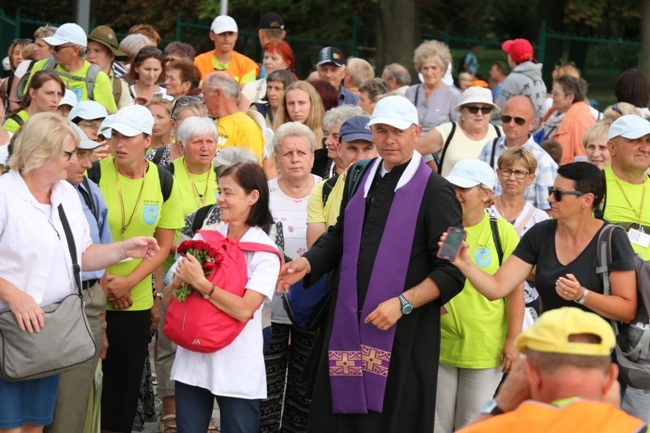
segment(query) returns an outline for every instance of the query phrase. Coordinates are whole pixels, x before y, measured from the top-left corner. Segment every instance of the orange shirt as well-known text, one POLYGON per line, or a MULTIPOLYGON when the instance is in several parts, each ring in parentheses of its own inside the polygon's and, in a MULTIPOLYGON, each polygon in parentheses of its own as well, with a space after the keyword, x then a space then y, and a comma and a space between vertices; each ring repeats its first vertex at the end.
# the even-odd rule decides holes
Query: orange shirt
MULTIPOLYGON (((231 75, 240 85, 255 79, 259 73, 259 66, 251 59, 233 50, 231 62, 224 71, 231 75)), ((216 71, 213 62, 215 50, 211 50, 211 51, 195 56, 194 63, 201 72, 201 80, 203 80, 208 74, 216 71)))
POLYGON ((587 103, 583 102, 577 102, 570 107, 561 123, 558 127, 557 131, 553 138, 562 145, 562 157, 560 165, 574 162, 574 156, 586 155, 582 140, 584 133, 587 128, 596 122, 587 103))

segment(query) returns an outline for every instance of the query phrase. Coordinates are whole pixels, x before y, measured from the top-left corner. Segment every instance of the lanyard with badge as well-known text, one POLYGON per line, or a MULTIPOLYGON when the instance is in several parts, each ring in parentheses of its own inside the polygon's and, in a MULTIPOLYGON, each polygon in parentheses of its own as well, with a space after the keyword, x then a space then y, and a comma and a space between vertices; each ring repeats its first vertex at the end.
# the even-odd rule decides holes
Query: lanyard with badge
MULTIPOLYGON (((648 248, 650 245, 650 234, 645 233, 642 223, 642 218, 646 195, 647 179, 644 181, 642 193, 641 205, 638 212, 638 229, 630 227, 628 231, 628 237, 631 243, 638 245, 644 248, 648 248)), ((619 180, 616 176, 613 176, 617 184, 629 206, 632 211, 635 211, 634 207, 631 202, 619 180)))

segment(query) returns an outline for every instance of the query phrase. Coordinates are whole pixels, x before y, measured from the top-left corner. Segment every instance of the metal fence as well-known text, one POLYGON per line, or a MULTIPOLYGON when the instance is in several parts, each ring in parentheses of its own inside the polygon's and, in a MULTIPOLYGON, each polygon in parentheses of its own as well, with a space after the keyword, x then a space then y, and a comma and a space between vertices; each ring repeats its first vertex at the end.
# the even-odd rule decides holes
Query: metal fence
MULTIPOLYGON (((614 99, 613 90, 616 79, 623 70, 640 66, 640 42, 631 41, 584 37, 552 33, 543 24, 540 29, 536 49, 536 57, 544 66, 544 78, 550 88, 550 74, 556 65, 570 61, 574 62, 589 83, 589 96, 603 104, 610 104, 614 99)), ((289 35, 287 39, 296 54, 296 70, 299 77, 305 77, 313 70, 318 51, 324 46, 333 45, 339 47, 348 55, 368 59, 372 64, 376 54, 374 29, 355 17, 348 38, 344 40, 321 39, 307 38, 289 35)), ((505 60, 505 54, 499 49, 502 41, 459 37, 454 36, 448 27, 443 34, 424 34, 423 39, 427 40, 436 39, 444 42, 450 47, 454 60, 454 67, 472 45, 480 46, 477 55, 479 61, 479 76, 488 79, 490 66, 497 60, 505 60)), ((21 37, 30 37, 36 28, 48 23, 29 19, 18 11, 15 17, 9 17, 0 10, 0 53, 6 53, 13 39, 21 37)), ((200 53, 213 48, 207 36, 210 28, 210 21, 200 22, 185 21, 179 11, 176 22, 174 37, 170 39, 163 39, 163 44, 173 40, 179 40, 192 44, 200 53)), ((254 59, 261 61, 262 53, 255 31, 241 29, 236 49, 254 59)), ((118 37, 124 36, 118 32, 118 37)))

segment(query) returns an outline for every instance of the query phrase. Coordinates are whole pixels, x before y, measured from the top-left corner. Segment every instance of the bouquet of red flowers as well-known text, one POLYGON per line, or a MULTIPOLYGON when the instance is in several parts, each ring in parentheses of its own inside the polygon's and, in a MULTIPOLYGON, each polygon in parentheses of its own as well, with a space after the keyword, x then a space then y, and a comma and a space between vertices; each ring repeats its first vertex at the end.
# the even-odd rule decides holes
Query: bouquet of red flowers
MULTIPOLYGON (((202 240, 185 240, 178 246, 177 250, 180 255, 184 257, 188 252, 194 256, 201 265, 205 275, 208 276, 223 259, 219 253, 218 250, 212 247, 206 242, 202 240)), ((173 291, 173 296, 177 298, 179 302, 184 302, 194 289, 192 286, 183 282, 180 289, 173 291)), ((197 290, 197 294, 200 295, 200 294, 197 290)))

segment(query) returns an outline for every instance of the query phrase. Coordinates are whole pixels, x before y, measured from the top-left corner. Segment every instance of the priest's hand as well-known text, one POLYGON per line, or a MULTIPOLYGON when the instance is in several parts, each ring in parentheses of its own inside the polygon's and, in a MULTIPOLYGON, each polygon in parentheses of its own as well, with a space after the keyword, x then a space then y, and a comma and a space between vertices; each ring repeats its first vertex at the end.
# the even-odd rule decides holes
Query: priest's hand
POLYGON ((364 321, 367 325, 369 323, 375 326, 380 330, 385 331, 391 328, 402 316, 401 303, 397 297, 394 297, 379 304, 376 309, 367 316, 364 321))
POLYGON ((282 266, 276 287, 276 293, 279 294, 281 290, 288 291, 290 286, 303 279, 306 274, 310 273, 311 269, 311 265, 307 259, 303 257, 299 258, 299 259, 286 263, 282 266))

